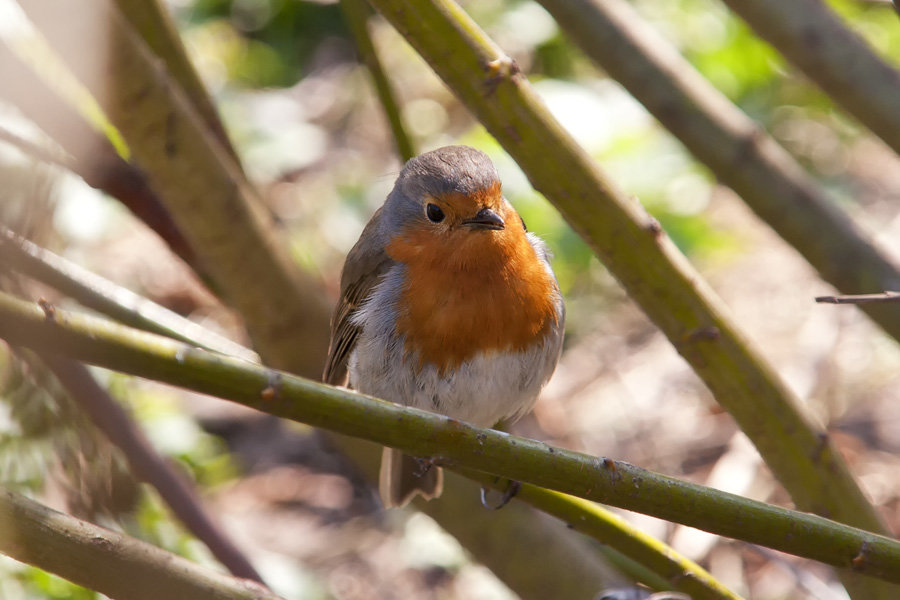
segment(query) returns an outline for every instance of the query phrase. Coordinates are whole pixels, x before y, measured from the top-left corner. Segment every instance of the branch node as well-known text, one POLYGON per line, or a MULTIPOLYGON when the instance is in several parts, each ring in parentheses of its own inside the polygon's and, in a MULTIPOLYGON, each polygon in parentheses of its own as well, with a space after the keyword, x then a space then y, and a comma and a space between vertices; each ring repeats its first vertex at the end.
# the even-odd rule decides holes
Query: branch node
POLYGON ((260 393, 261 399, 265 401, 270 402, 279 398, 282 385, 282 375, 275 371, 269 369, 268 374, 267 386, 260 393))
POLYGON ((867 561, 866 554, 869 548, 869 545, 867 541, 864 541, 860 547, 860 549, 856 556, 851 560, 852 565, 854 569, 860 569, 864 567, 867 561))
POLYGON ((485 82, 487 92, 487 96, 493 94, 499 84, 505 79, 511 79, 516 75, 521 73, 521 69, 513 58, 505 54, 485 64, 485 68, 488 76, 485 82))
POLYGON ((616 462, 612 459, 608 457, 604 457, 602 460, 602 464, 605 469, 609 472, 609 478, 612 483, 616 483, 622 480, 622 476, 618 469, 616 462))
POLYGON ((811 460, 815 463, 821 462, 824 454, 829 448, 829 437, 828 433, 823 431, 817 434, 817 443, 810 457, 811 460))
POLYGON ((56 313, 56 309, 49 301, 42 297, 37 301, 40 307, 44 313, 47 320, 50 321, 55 321, 56 313))
POLYGON ((699 341, 715 341, 719 339, 721 335, 719 328, 715 326, 702 326, 692 330, 685 335, 682 339, 682 344, 688 344, 699 341))

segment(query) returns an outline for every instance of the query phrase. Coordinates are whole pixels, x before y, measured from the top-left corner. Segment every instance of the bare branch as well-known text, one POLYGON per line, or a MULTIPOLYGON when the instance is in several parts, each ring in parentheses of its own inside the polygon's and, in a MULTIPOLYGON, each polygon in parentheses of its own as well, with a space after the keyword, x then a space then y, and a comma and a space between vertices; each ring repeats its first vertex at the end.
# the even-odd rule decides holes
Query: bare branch
POLYGON ((475 470, 631 510, 812 559, 857 573, 900 584, 900 542, 811 514, 789 510, 647 471, 627 463, 590 456, 492 430, 478 428, 442 415, 403 406, 200 350, 170 339, 138 331, 100 319, 19 300, 0 293, 0 336, 10 343, 173 384, 202 393, 220 396, 267 413, 394 447, 414 456, 432 456, 438 464, 475 470))
MULTIPOLYGON (((238 164, 239 159, 210 96, 188 56, 186 50, 169 13, 159 0, 115 0, 123 15, 140 34, 150 49, 165 62, 167 71, 188 97, 207 128, 225 151, 238 164)), ((64 25, 57 20, 57 24, 64 25)))
MULTIPOLYGON (((878 249, 825 192, 783 148, 749 117, 716 89, 624 0, 539 0, 572 38, 593 60, 618 81, 674 134, 694 155, 711 169, 718 179, 735 190, 747 204, 786 241, 799 251, 824 279, 843 292, 854 293, 900 285, 900 270, 890 257, 878 249)), ((865 312, 886 331, 900 341, 900 312, 873 308, 865 312)))
POLYGON ((88 307, 107 315, 127 325, 169 337, 211 350, 238 357, 254 362, 260 362, 256 353, 153 302, 32 243, 0 225, 0 253, 7 266, 66 294, 88 307))
POLYGON ((823 0, 723 0, 731 9, 748 23, 759 36, 766 40, 841 106, 896 151, 900 154, 900 116, 896 101, 900 96, 900 71, 876 54, 863 38, 848 28, 823 0))
POLYGON ((417 154, 412 141, 405 128, 393 87, 384 70, 375 47, 368 30, 368 20, 372 13, 371 9, 364 0, 340 0, 342 11, 353 36, 360 57, 366 66, 371 76, 377 94, 387 117, 399 154, 404 162, 410 159, 417 154))
POLYGON ((845 295, 816 297, 815 300, 818 303, 847 304, 887 303, 900 302, 900 292, 892 291, 886 291, 879 294, 845 295))
POLYGON ((38 567, 118 600, 158 600, 162 598, 202 600, 280 600, 272 592, 256 582, 241 580, 201 567, 187 560, 140 541, 58 512, 16 493, 0 488, 0 552, 18 560, 38 567))

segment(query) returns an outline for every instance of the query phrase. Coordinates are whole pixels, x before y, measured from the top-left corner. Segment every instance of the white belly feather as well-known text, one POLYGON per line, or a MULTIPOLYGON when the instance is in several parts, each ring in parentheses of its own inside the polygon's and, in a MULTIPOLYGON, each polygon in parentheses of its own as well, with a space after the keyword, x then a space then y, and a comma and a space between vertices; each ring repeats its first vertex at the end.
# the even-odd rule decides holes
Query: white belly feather
POLYGON ((524 351, 509 354, 493 352, 478 354, 442 376, 434 365, 426 364, 419 368, 419 357, 409 355, 404 347, 404 341, 397 333, 395 300, 400 294, 403 278, 403 265, 395 265, 375 288, 371 296, 353 317, 355 323, 364 329, 349 359, 350 385, 361 392, 402 404, 439 413, 480 426, 489 427, 503 419, 516 418, 530 410, 543 386, 551 376, 557 362, 562 342, 562 317, 542 342, 524 351))

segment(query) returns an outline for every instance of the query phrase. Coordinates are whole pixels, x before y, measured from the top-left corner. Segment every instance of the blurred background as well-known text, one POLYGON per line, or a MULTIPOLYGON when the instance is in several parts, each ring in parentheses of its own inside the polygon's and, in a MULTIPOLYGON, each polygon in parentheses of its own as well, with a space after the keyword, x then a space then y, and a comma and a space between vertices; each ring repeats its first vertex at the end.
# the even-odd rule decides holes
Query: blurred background
MULTIPOLYGON (((854 307, 815 304, 814 297, 835 292, 628 94, 565 39, 546 10, 531 1, 483 0, 462 6, 519 65, 553 113, 622 188, 642 202, 725 301, 737 320, 819 421, 828 427, 870 500, 881 510, 895 532, 900 531, 900 358, 897 346, 854 307)), ((423 513, 382 510, 373 492, 351 466, 310 431, 224 402, 102 370, 91 370, 136 419, 156 447, 193 481, 211 511, 276 591, 290 598, 355 599, 507 599, 517 597, 423 513)), ((404 122, 420 152, 448 144, 468 144, 487 152, 498 166, 505 194, 536 233, 549 243, 568 309, 566 351, 534 412, 514 426, 515 433, 596 455, 606 456, 760 500, 791 506, 789 498, 695 375, 546 200, 534 191, 521 171, 387 22, 372 17, 369 30, 396 91, 404 122)), ((401 165, 387 121, 337 3, 326 0, 172 0, 167 5, 195 67, 212 96, 247 173, 288 240, 290 253, 335 300, 342 260, 390 189, 401 165)), ((895 153, 840 110, 717 0, 635 0, 631 4, 712 83, 787 149, 885 253, 900 261, 900 161, 895 153)), ((5 226, 59 255, 240 343, 249 344, 239 316, 220 303, 163 241, 124 207, 53 161, 60 151, 14 102, 0 93, 0 218, 5 226)), ((134 480, 118 451, 87 423, 43 369, 0 344, 0 479, 5 486, 37 492, 47 503, 212 565, 210 553, 170 516, 153 489, 134 480)), ((828 569, 819 565, 624 511, 624 517, 707 567, 728 586, 755 599, 847 597, 828 569)), ((828 3, 883 56, 896 63, 900 52, 900 18, 886 1, 842 0, 828 3)), ((0 556, 0 598, 88 599, 97 594, 0 556)), ((13 0, 1 0, 0 34, 8 45, 35 37, 13 0)), ((72 303, 52 289, 6 275, 4 285, 64 307, 72 303)), ((50 56, 37 70, 59 69, 50 56)))

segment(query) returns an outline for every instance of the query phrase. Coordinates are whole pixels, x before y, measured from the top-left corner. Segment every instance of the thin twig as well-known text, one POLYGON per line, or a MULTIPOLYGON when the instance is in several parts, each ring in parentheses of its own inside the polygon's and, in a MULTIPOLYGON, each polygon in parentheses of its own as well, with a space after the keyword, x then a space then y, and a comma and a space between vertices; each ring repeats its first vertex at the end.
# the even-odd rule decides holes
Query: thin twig
POLYGON ((404 162, 416 155, 416 151, 413 143, 405 128, 399 107, 393 87, 382 65, 368 29, 368 20, 372 12, 368 4, 362 0, 341 0, 340 4, 346 21, 352 33, 357 49, 371 76, 378 96, 386 115, 399 153, 404 162))
MULTIPOLYGON (((90 126, 81 115, 42 80, 0 39, 0 70, 6 83, 0 86, 0 98, 15 106, 58 144, 71 159, 62 164, 79 176, 89 185, 108 194, 118 200, 159 235, 171 249, 203 276, 203 270, 197 262, 193 251, 140 171, 121 157, 107 140, 90 126)), ((53 162, 55 157, 51 155, 46 157, 53 162)))
POLYGON ((0 225, 0 253, 7 266, 66 294, 88 307, 98 311, 130 326, 176 339, 201 347, 255 362, 259 362, 259 356, 251 350, 165 308, 67 260, 38 246, 0 225))
POLYGON ((0 128, 0 140, 18 149, 26 155, 45 163, 62 167, 68 170, 73 170, 73 166, 71 157, 51 147, 33 142, 4 128, 0 128))
POLYGON ((262 578, 242 552, 230 540, 205 510, 199 497, 186 479, 161 457, 127 412, 96 381, 87 369, 82 364, 45 353, 41 358, 73 399, 112 443, 122 451, 138 478, 153 486, 175 515, 212 553, 234 576, 252 580, 265 584, 262 578))
POLYGON ((885 303, 900 302, 900 292, 892 291, 887 291, 877 294, 847 295, 825 296, 816 297, 815 300, 818 303, 847 304, 885 303))

